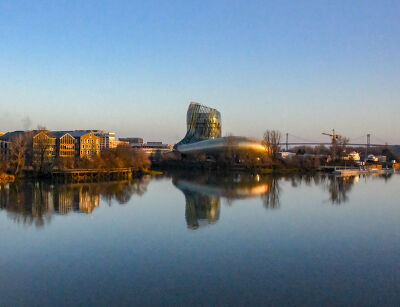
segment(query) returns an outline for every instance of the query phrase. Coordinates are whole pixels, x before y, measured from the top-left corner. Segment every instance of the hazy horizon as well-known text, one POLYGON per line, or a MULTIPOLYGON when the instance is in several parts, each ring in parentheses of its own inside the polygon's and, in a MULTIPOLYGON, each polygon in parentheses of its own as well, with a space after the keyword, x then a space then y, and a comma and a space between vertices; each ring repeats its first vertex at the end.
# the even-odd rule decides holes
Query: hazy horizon
POLYGON ((142 137, 147 141, 178 142, 186 133, 186 113, 190 100, 218 109, 221 113, 223 135, 230 133, 261 138, 265 129, 275 129, 315 141, 330 141, 320 133, 328 132, 333 128, 342 135, 353 138, 369 133, 392 144, 399 144, 400 85, 400 3, 393 1, 338 1, 328 2, 312 1, 268 3, 264 1, 203 1, 199 2, 177 1, 173 4, 163 1, 87 1, 83 2, 68 1, 55 3, 50 1, 1 1, 0 9, 0 132, 19 130, 43 125, 52 130, 103 129, 116 132, 118 137, 142 137))

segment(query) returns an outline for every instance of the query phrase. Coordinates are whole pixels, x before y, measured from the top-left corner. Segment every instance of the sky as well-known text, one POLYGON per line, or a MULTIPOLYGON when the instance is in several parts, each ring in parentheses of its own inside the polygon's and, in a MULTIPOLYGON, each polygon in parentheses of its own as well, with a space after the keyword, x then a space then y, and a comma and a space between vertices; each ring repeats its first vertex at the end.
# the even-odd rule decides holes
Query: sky
POLYGON ((50 130, 103 129, 113 131, 120 137, 142 137, 147 141, 178 142, 186 133, 186 113, 190 100, 216 108, 221 112, 223 135, 230 133, 261 138, 266 129, 272 129, 313 141, 330 140, 320 134, 334 128, 342 135, 365 142, 366 133, 392 144, 400 144, 400 1, 322 1, 318 0, 292 1, 221 1, 215 0, 147 1, 38 1, 0 0, 0 132, 47 126, 50 130))

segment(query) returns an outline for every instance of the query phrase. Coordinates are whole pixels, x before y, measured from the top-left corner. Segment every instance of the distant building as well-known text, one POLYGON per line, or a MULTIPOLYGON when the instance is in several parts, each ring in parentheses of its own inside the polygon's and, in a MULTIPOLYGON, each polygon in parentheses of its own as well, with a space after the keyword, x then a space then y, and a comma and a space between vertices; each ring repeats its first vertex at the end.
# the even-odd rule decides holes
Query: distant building
POLYGON ((101 139, 98 135, 97 137, 94 132, 90 131, 91 132, 83 131, 74 131, 69 134, 75 138, 75 147, 76 157, 85 158, 89 158, 100 155, 100 143, 101 139))
POLYGON ((127 137, 123 138, 119 138, 119 141, 128 144, 134 149, 140 149, 150 155, 154 155, 155 153, 159 153, 172 151, 173 147, 173 145, 166 144, 160 141, 152 141, 145 143, 144 144, 143 138, 137 137, 127 137))
POLYGON ((368 162, 378 162, 379 160, 380 159, 372 154, 370 154, 369 156, 368 154, 367 161, 368 162))
POLYGON ((100 150, 102 151, 111 148, 113 148, 116 138, 115 137, 115 133, 113 132, 107 132, 103 130, 92 130, 93 133, 98 137, 100 137, 100 150))
POLYGON ((75 156, 75 139, 70 133, 72 132, 68 131, 53 131, 52 133, 56 138, 56 155, 57 157, 66 158, 74 158, 75 156))
POLYGON ((33 162, 34 164, 46 162, 51 162, 55 158, 56 154, 56 137, 48 131, 42 130, 44 131, 34 131, 33 140, 32 145, 33 143, 33 162))
POLYGON ((20 137, 22 137, 26 135, 26 131, 14 131, 12 132, 8 132, 1 136, 0 137, 0 159, 8 159, 10 156, 10 149, 13 141, 20 137))
POLYGON ((8 159, 9 155, 9 153, 11 142, 4 140, 1 139, 1 136, 0 139, 0 160, 8 159))
POLYGON ((117 148, 119 146, 128 146, 130 145, 129 142, 125 141, 117 140, 113 140, 115 141, 110 142, 110 148, 117 148))
POLYGON ((360 159, 360 154, 354 151, 352 152, 351 152, 346 156, 342 159, 344 160, 355 161, 360 161, 361 157, 360 159))
POLYGON ((185 136, 178 144, 187 144, 205 140, 213 139, 221 137, 221 115, 219 111, 213 108, 208 107, 191 101, 187 113, 187 132, 185 136))
POLYGON ((10 156, 10 149, 13 141, 20 137, 24 137, 26 136, 28 132, 24 131, 15 131, 11 132, 8 132, 1 136, 0 137, 0 159, 8 159, 10 156))
POLYGON ((30 131, 19 131, 9 132, 1 136, 0 137, 0 159, 9 158, 11 145, 19 136, 30 137, 32 140, 31 148, 32 152, 33 163, 40 162, 45 162, 56 157, 67 158, 89 158, 100 154, 100 147, 101 137, 96 136, 94 132, 86 130, 66 131, 49 131, 45 130, 41 131, 36 130, 30 131))
POLYGON ((129 137, 125 138, 119 138, 120 142, 121 141, 127 142, 132 145, 135 144, 143 144, 143 138, 135 137, 129 137))
POLYGON ((152 155, 165 152, 169 152, 173 150, 173 145, 165 144, 161 142, 148 142, 144 144, 131 144, 132 148, 137 149, 141 149, 145 152, 150 155, 152 155))
POLYGON ((261 154, 266 152, 266 148, 261 140, 253 138, 240 136, 233 136, 221 137, 222 132, 221 119, 221 115, 219 111, 197 103, 191 102, 188 109, 186 118, 187 122, 187 131, 184 138, 174 146, 175 150, 185 155, 195 155, 199 154, 218 155, 225 152, 229 149, 246 153, 250 151, 261 154))
POLYGON ((277 155, 279 158, 284 159, 288 159, 292 158, 296 156, 296 153, 288 152, 278 152, 277 155))

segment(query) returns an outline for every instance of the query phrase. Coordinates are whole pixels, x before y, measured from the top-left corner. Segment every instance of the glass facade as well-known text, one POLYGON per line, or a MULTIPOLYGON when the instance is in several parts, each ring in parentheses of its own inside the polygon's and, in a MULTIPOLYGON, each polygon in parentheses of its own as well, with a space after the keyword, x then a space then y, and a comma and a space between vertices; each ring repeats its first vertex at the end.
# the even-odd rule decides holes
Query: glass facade
POLYGON ((204 140, 213 139, 221 137, 221 116, 219 111, 215 109, 207 107, 203 105, 197 103, 191 102, 188 109, 187 114, 187 132, 185 136, 177 145, 184 144, 188 144, 204 140))

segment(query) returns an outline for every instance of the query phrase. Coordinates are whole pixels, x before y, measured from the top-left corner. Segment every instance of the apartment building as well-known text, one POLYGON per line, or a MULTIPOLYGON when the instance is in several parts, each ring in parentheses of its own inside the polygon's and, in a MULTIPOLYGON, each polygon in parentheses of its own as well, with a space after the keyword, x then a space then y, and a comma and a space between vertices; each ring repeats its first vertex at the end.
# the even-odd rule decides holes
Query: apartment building
POLYGON ((69 134, 75 138, 75 153, 76 157, 85 158, 89 158, 100 155, 100 146, 101 138, 95 135, 95 133, 91 131, 90 132, 86 131, 74 131, 69 134))
POLYGON ((27 133, 24 131, 15 131, 11 132, 8 132, 0 136, 0 159, 8 159, 10 156, 10 150, 12 142, 18 138, 23 136, 27 133))
POLYGON ((65 158, 74 158, 75 156, 75 138, 71 135, 71 131, 53 131, 52 134, 56 136, 56 154, 58 157, 65 158))
POLYGON ((56 138, 51 132, 44 130, 40 131, 33 131, 34 134, 32 139, 33 153, 33 164, 37 163, 50 162, 55 158, 56 154, 56 138))

